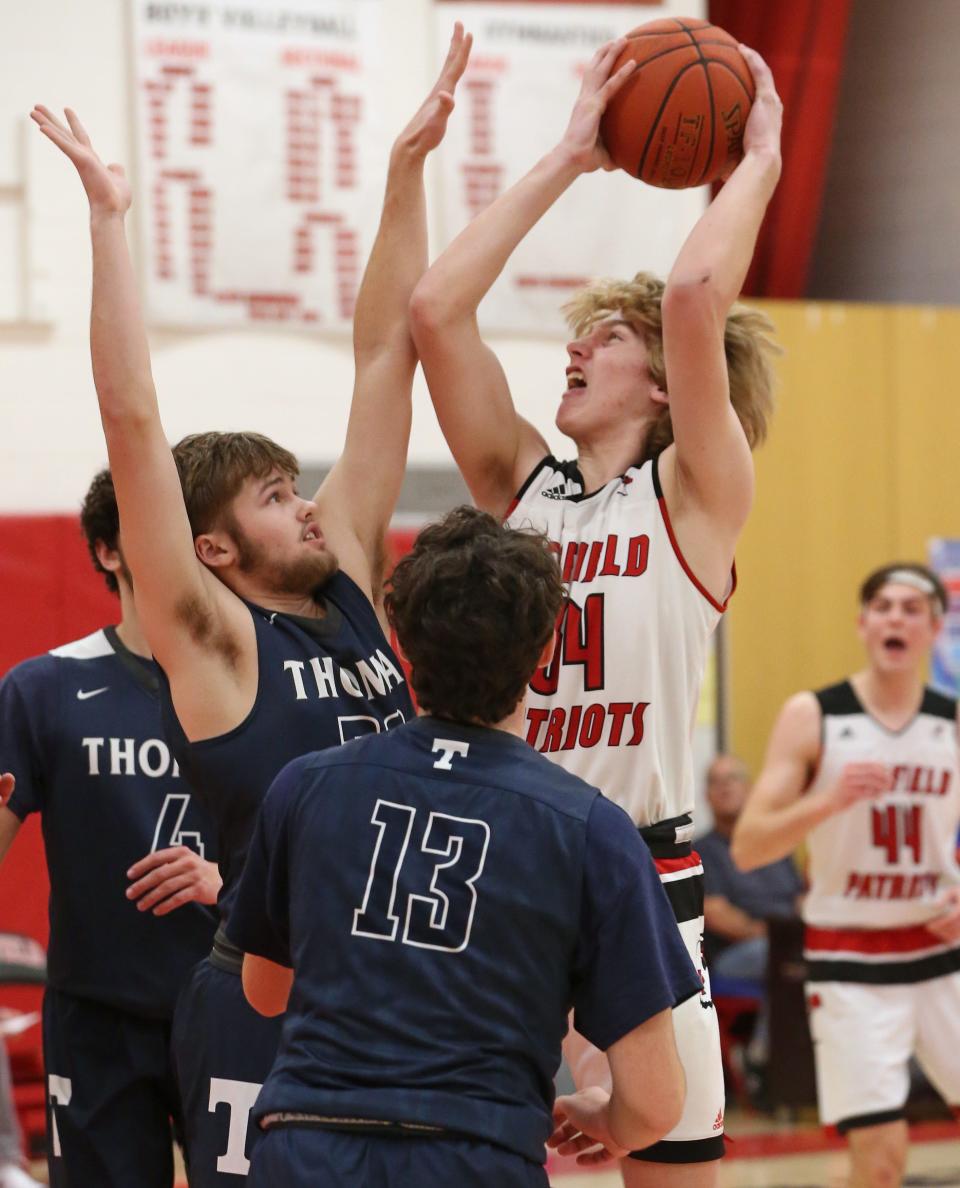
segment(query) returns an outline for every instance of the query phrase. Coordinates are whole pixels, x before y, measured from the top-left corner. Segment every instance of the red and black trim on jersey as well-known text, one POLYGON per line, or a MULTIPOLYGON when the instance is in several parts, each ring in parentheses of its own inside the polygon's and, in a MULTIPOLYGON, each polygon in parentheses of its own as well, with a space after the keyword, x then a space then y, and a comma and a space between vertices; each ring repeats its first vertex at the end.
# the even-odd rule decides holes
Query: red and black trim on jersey
POLYGON ((891 929, 850 929, 807 926, 805 933, 804 956, 808 966, 807 980, 811 982, 839 981, 872 984, 909 984, 947 975, 960 971, 960 945, 949 945, 923 925, 891 929))
MULTIPOLYGON (((546 497, 572 502, 581 502, 591 498, 601 490, 586 493, 584 479, 576 461, 560 461, 552 455, 546 455, 533 469, 512 500, 504 516, 505 521, 512 515, 534 480, 546 466, 563 476, 555 488, 541 493, 546 497), (578 485, 579 491, 569 489, 578 485)), ((684 573, 701 595, 720 613, 724 613, 737 586, 736 565, 732 565, 730 589, 722 603, 715 599, 699 580, 689 565, 677 542, 659 477, 657 456, 651 460, 653 487, 665 528, 674 553, 684 573)), ((632 482, 631 476, 621 475, 620 482, 627 483, 632 482)))
POLYGON ((930 687, 925 687, 921 703, 914 718, 896 731, 887 728, 873 716, 860 700, 850 680, 847 679, 815 691, 814 694, 820 706, 822 718, 858 715, 866 717, 887 734, 896 735, 904 733, 913 723, 916 717, 923 715, 942 718, 952 722, 956 722, 958 705, 957 700, 941 693, 930 687))
POLYGON ((683 571, 694 586, 718 613, 724 613, 737 586, 737 576, 735 562, 731 569, 731 582, 729 591, 722 603, 713 597, 696 576, 683 555, 675 536, 659 477, 658 466, 659 458, 655 457, 652 461, 652 478, 654 490, 667 534, 676 557, 683 571))

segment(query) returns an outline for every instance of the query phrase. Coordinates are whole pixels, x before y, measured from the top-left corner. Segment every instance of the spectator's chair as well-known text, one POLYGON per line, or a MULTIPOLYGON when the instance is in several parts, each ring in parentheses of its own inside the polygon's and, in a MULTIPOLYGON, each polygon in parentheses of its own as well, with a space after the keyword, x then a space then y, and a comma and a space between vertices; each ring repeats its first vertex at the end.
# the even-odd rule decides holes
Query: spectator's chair
POLYGON ((28 1154, 34 1158, 43 1153, 46 1122, 46 1090, 42 1051, 41 1006, 46 974, 46 957, 43 947, 33 938, 11 933, 0 933, 0 1033, 8 1048, 13 1084, 13 1098, 28 1154))
POLYGON ((752 980, 710 975, 710 987, 719 1029, 724 1080, 732 1098, 742 1107, 750 1103, 745 1071, 745 1052, 763 1002, 763 986, 752 980))

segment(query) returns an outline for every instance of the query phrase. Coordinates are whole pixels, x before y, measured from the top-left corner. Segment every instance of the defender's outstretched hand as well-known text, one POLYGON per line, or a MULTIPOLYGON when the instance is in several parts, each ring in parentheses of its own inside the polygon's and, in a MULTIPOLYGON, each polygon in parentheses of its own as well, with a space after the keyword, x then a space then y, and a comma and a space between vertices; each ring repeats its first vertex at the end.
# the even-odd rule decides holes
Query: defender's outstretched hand
POLYGON ((556 1099, 553 1114, 555 1129, 546 1144, 562 1155, 576 1155, 578 1164, 592 1166, 607 1164, 625 1157, 629 1152, 615 1141, 610 1133, 608 1115, 611 1092, 596 1085, 556 1099))
POLYGON ((397 139, 397 147, 402 147, 416 154, 425 155, 437 147, 444 137, 449 116, 453 109, 455 89, 466 68, 472 46, 472 35, 464 33, 463 25, 458 21, 455 25, 446 59, 436 82, 426 99, 397 139))
POLYGON ((131 205, 131 190, 123 168, 118 164, 105 165, 93 148, 89 136, 74 112, 70 108, 65 108, 66 126, 45 106, 37 105, 31 113, 31 117, 45 135, 73 162, 80 176, 90 204, 91 212, 123 215, 131 205))
POLYGON ((561 143, 569 154, 572 162, 583 172, 591 172, 600 168, 611 170, 616 169, 600 139, 599 124, 608 103, 626 82, 637 64, 631 59, 611 75, 615 62, 627 44, 627 37, 604 43, 596 52, 584 74, 581 88, 561 143))

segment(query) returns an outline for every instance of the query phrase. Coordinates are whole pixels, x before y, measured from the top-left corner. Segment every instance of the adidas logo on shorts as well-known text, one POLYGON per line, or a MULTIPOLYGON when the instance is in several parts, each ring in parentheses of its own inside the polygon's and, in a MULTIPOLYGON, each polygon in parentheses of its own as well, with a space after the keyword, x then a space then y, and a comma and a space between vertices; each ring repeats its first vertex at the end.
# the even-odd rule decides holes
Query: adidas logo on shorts
POLYGON ((718 1112, 717 1117, 713 1125, 713 1131, 722 1131, 724 1124, 724 1116, 723 1111, 721 1108, 718 1112))

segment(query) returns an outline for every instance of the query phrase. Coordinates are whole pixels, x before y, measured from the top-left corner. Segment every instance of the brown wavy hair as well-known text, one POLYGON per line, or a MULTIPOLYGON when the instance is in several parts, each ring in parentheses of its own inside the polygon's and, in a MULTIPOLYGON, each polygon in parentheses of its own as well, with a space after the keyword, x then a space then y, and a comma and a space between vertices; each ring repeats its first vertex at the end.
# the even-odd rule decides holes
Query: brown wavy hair
POLYGON ((546 538, 538 533, 506 527, 487 513, 463 505, 419 534, 411 551, 399 561, 390 578, 384 604, 403 651, 412 668, 411 681, 421 709, 452 721, 494 724, 506 718, 518 705, 546 644, 551 638, 565 596, 559 566, 546 538))
POLYGON ((194 537, 209 531, 221 524, 225 512, 248 478, 264 478, 276 468, 295 479, 299 473, 299 463, 294 455, 265 436, 254 432, 211 432, 187 435, 172 448, 179 475, 188 516, 194 537))
MULTIPOLYGON (((763 313, 736 302, 727 315, 724 339, 732 405, 742 425, 751 450, 765 441, 773 408, 774 375, 772 361, 782 351, 773 338, 774 325, 763 313)), ((661 304, 666 283, 649 273, 639 271, 630 281, 598 280, 580 290, 562 309, 576 337, 584 335, 600 320, 616 314, 628 321, 640 335, 647 349, 651 378, 664 392, 668 391, 663 349, 661 304)), ((643 461, 658 455, 674 440, 668 404, 659 411, 646 440, 643 461)))
POLYGON ((103 575, 107 588, 116 595, 119 589, 116 575, 102 566, 96 552, 96 543, 101 540, 111 550, 117 549, 119 534, 119 513, 112 475, 108 468, 97 473, 92 480, 81 505, 80 524, 95 569, 103 575))
POLYGON ((927 595, 935 616, 939 617, 945 614, 949 606, 949 597, 946 587, 938 575, 929 567, 917 562, 906 561, 887 564, 875 570, 865 578, 860 587, 859 596, 860 605, 864 607, 873 600, 883 586, 888 583, 893 575, 899 571, 905 571, 929 583, 931 590, 927 595))

